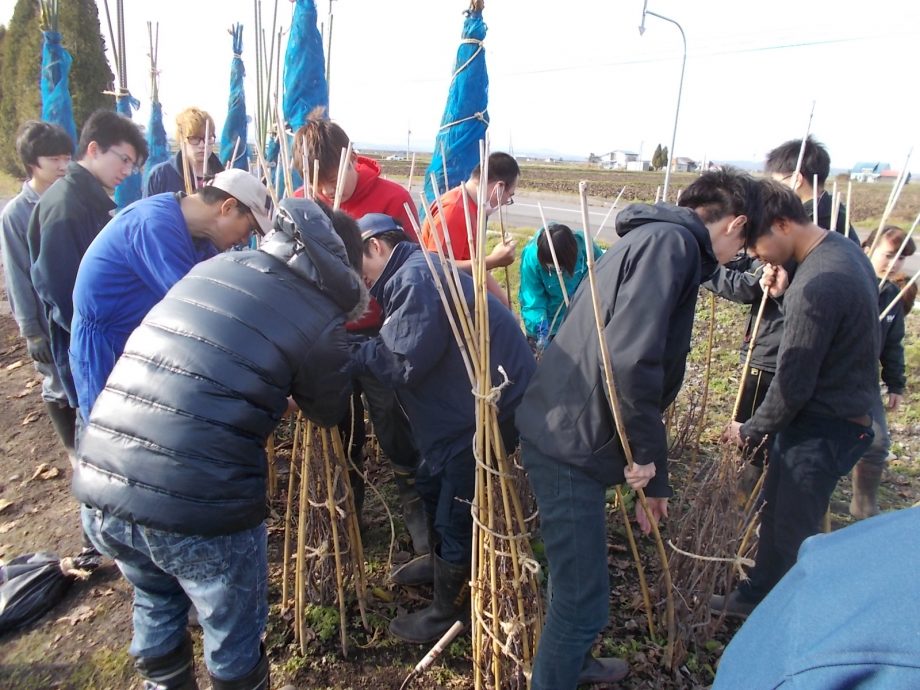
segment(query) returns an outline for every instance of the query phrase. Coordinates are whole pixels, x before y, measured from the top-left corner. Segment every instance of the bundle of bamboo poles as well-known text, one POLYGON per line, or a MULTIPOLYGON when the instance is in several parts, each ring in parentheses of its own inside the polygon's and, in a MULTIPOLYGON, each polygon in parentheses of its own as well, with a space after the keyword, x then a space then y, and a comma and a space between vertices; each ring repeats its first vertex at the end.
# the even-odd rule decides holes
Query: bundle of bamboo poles
MULTIPOLYGON (((498 422, 498 404, 503 386, 501 361, 490 361, 489 307, 486 280, 486 195, 488 175, 488 143, 481 143, 481 171, 478 222, 474 229, 467 209, 467 237, 474 263, 472 295, 465 291, 453 258, 455 254, 447 227, 433 233, 437 244, 437 260, 424 253, 466 368, 475 397, 476 429, 473 443, 475 462, 475 497, 471 508, 473 517, 473 546, 471 572, 471 598, 474 688, 526 688, 542 624, 543 614, 538 565, 530 546, 533 501, 523 471, 504 446, 498 422)), ((441 199, 436 178, 431 176, 436 198, 441 199)), ((429 215, 429 223, 442 222, 443 213, 437 222, 429 215)))
POLYGON ((365 606, 366 585, 363 549, 348 471, 348 463, 338 430, 319 427, 297 415, 284 523, 284 541, 282 583, 282 609, 288 609, 291 603, 291 572, 294 520, 294 496, 297 492, 295 564, 293 576, 294 633, 302 654, 306 652, 305 611, 307 603, 327 607, 337 605, 339 614, 340 642, 344 657, 348 655, 346 590, 353 589, 364 627, 368 628, 365 606))

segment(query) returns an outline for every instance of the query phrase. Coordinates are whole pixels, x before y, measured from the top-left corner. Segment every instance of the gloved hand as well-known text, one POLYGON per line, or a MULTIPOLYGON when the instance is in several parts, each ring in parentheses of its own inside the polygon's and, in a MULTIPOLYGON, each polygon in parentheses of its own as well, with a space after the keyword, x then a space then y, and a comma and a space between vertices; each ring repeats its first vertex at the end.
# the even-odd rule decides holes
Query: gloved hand
POLYGON ((52 361, 52 355, 48 340, 41 336, 26 338, 27 352, 34 361, 44 364, 50 364, 52 361))

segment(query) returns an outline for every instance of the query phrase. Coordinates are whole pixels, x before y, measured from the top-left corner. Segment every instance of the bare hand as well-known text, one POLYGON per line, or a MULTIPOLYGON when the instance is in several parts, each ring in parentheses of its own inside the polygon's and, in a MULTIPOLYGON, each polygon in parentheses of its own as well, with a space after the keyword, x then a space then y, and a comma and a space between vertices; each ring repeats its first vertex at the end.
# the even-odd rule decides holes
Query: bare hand
POLYGON ((498 267, 508 266, 514 262, 516 250, 516 240, 509 240, 507 241, 500 241, 492 250, 486 259, 487 268, 492 269, 498 267))
POLYGON ((627 466, 624 470, 624 476, 628 484, 632 489, 637 490, 645 487, 656 474, 656 467, 654 463, 650 463, 643 465, 634 462, 631 466, 627 466))
POLYGON ((292 397, 288 397, 287 402, 287 408, 282 416, 285 418, 289 416, 296 415, 299 410, 298 406, 292 397))
POLYGON ((781 266, 775 266, 771 264, 765 264, 763 274, 760 281, 761 289, 768 291, 771 298, 778 298, 786 291, 789 285, 789 276, 785 269, 781 266))
POLYGON ((744 443, 744 440, 741 435, 741 431, 742 422, 732 421, 727 425, 722 434, 721 439, 722 443, 729 444, 733 444, 739 447, 743 447, 744 443))
POLYGON ((899 407, 903 400, 903 395, 893 393, 889 393, 888 398, 887 409, 890 411, 896 411, 899 407))
POLYGON ((646 497, 646 504, 651 515, 651 521, 639 501, 636 501, 636 520, 643 534, 647 535, 651 532, 653 524, 657 525, 662 518, 666 518, 668 514, 668 498, 656 498, 646 497))

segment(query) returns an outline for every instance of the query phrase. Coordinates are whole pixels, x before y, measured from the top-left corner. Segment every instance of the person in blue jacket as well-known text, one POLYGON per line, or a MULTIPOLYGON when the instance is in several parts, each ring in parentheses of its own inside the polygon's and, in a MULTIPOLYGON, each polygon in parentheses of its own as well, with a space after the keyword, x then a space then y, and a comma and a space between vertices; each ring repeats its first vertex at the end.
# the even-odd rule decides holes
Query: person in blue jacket
MULTIPOLYGON (((475 403, 468 374, 421 247, 404 234, 384 227, 364 232, 364 278, 386 315, 378 336, 356 345, 354 356, 357 375, 368 373, 395 389, 397 399, 406 412, 422 461, 416 474, 416 484, 434 528, 437 545, 431 549, 434 579, 433 603, 423 610, 395 617, 389 627, 390 633, 406 642, 423 643, 439 639, 455 621, 469 617, 469 583, 472 548, 472 517, 469 503, 473 500, 475 467, 472 444, 476 426, 475 403)), ((491 374, 494 387, 501 387, 498 418, 505 446, 510 452, 517 444, 513 415, 535 368, 534 358, 513 314, 490 293, 488 299, 491 374)), ((472 277, 461 271, 459 276, 467 303, 473 302, 472 277)))
POLYGON ((917 573, 920 568, 920 508, 914 507, 874 517, 832 533, 813 536, 802 543, 797 562, 753 612, 724 651, 712 690, 796 688, 851 688, 897 690, 911 690, 920 687, 920 658, 916 652, 920 635, 920 600, 917 573))
POLYGON ((267 189, 257 178, 242 170, 232 169, 218 174, 211 184, 189 196, 181 192, 160 194, 135 202, 107 224, 90 246, 82 260, 74 287, 74 313, 71 332, 70 359, 82 421, 87 422, 94 402, 104 386, 128 338, 153 306, 161 300, 172 286, 195 265, 247 238, 253 230, 265 235, 271 228, 267 189))
POLYGON ((190 193, 204 186, 206 180, 224 169, 219 159, 212 151, 216 138, 215 124, 212 117, 205 111, 192 107, 184 110, 176 116, 176 140, 178 144, 178 151, 172 158, 155 166, 150 172, 145 184, 144 193, 145 197, 163 193, 184 191, 190 193))
MULTIPOLYGON (((542 349, 556 334, 566 315, 565 302, 551 251, 554 248, 568 298, 572 298, 587 273, 586 242, 583 232, 574 232, 566 225, 550 222, 548 226, 549 234, 545 228, 541 228, 524 248, 521 258, 519 297, 522 317, 528 339, 535 349, 542 349), (552 238, 552 249, 550 245, 548 238, 552 238)), ((594 258, 599 259, 604 251, 592 242, 594 258)))

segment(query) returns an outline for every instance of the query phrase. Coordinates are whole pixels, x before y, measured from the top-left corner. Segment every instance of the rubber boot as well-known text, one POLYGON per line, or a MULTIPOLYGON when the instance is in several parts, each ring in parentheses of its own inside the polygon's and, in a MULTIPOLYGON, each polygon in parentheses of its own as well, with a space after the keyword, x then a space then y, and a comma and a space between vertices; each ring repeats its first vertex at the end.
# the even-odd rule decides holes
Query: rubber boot
POLYGON ((143 690, 199 690, 195 675, 192 640, 187 636, 176 650, 160 657, 141 657, 136 659, 135 664, 136 669, 143 679, 143 690))
POLYGON ((594 657, 589 653, 586 657, 578 678, 577 684, 608 684, 617 683, 628 675, 629 667, 626 661, 615 657, 594 657))
POLYGON ((414 472, 406 472, 394 467, 394 476, 403 510, 403 518, 412 541, 414 554, 423 555, 430 553, 430 523, 422 500, 414 484, 414 472))
POLYGON ((53 427, 55 431, 68 453, 72 455, 75 451, 75 436, 76 410, 65 403, 61 404, 54 402, 45 401, 45 406, 53 427))
POLYGON ((231 680, 221 680, 209 674, 212 686, 212 690, 269 690, 270 686, 270 668, 268 659, 262 645, 260 659, 252 671, 239 679, 231 680))
POLYGON ((434 582, 434 557, 432 553, 428 553, 416 557, 404 564, 393 569, 390 575, 391 580, 397 585, 406 586, 417 586, 431 584, 434 582))
POLYGON ((448 563, 433 553, 434 571, 434 596, 432 604, 426 608, 412 613, 398 616, 390 622, 389 631, 394 637, 410 643, 423 644, 436 641, 458 620, 468 625, 470 613, 470 593, 469 588, 470 564, 459 565, 448 563))
POLYGON ((877 515, 880 511, 877 500, 883 467, 860 460, 854 467, 852 476, 853 496, 850 505, 849 512, 854 518, 863 519, 877 515))

